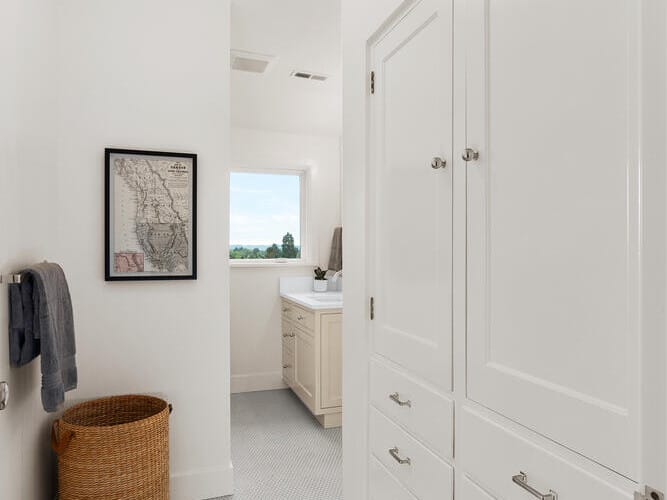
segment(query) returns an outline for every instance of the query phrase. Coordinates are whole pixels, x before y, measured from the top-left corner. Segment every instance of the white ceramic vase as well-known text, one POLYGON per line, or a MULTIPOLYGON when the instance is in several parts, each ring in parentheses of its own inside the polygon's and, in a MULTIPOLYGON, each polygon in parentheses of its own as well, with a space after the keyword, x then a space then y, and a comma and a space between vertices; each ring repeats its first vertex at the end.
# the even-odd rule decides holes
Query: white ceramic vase
POLYGON ((326 292, 328 288, 328 280, 326 279, 322 280, 314 279, 313 282, 313 290, 316 292, 326 292))

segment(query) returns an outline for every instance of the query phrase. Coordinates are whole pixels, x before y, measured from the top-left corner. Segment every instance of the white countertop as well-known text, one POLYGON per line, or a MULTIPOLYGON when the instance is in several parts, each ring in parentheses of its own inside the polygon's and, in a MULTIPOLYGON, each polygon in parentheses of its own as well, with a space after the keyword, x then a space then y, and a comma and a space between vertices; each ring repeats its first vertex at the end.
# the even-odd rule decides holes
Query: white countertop
POLYGON ((283 291, 280 296, 306 308, 315 310, 330 309, 343 309, 343 296, 342 292, 336 292, 332 291, 324 292, 291 292, 283 291))

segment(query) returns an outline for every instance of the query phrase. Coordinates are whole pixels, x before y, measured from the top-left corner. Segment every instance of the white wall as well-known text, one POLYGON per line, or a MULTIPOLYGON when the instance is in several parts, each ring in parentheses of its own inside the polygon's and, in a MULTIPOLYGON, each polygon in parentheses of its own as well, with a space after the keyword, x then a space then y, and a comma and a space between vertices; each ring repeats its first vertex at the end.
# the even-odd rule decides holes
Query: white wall
MULTIPOLYGON (((229 330, 227 245, 229 125, 229 1, 201 0, 195 4, 181 0, 118 0, 110 3, 84 0, 12 0, 3 8, 1 101, 0 180, 4 190, 0 200, 0 274, 44 258, 61 262, 68 276, 75 310, 79 388, 66 396, 70 402, 109 394, 138 392, 161 393, 175 406, 171 421, 172 499, 195 500, 225 495, 232 492, 229 433, 229 330), (191 151, 199 154, 198 225, 198 280, 193 282, 105 283, 103 277, 103 151, 106 146, 191 151)), ((43 413, 39 397, 39 361, 21 369, 7 368, 6 342, 0 342, 0 379, 9 378, 13 391, 9 409, 0 413, 0 499, 46 499, 52 497, 52 457, 48 450, 48 424, 54 416, 43 413)), ((6 336, 6 300, 0 300, 0 321, 6 336)))
POLYGON ((231 144, 232 157, 231 168, 278 168, 308 166, 310 181, 309 225, 312 237, 312 261, 305 266, 231 267, 231 382, 232 392, 274 389, 284 387, 281 376, 282 352, 280 330, 280 317, 279 278, 283 276, 310 276, 314 266, 327 267, 333 228, 340 224, 340 145, 338 136, 312 136, 238 128, 233 128, 231 144))
MULTIPOLYGON (((0 81, 0 183, 2 190, 0 202, 0 273, 5 274, 44 257, 55 245, 57 216, 53 208, 58 200, 52 188, 57 175, 52 163, 56 149, 54 130, 55 112, 55 88, 52 84, 55 74, 53 42, 55 30, 53 4, 48 0, 11 0, 2 4, 3 28, 0 32, 0 66, 2 70, 0 81)), ((0 287, 0 379, 10 383, 11 396, 8 408, 0 413, 0 499, 47 499, 53 490, 53 462, 48 439, 52 416, 45 414, 41 407, 39 362, 18 370, 9 368, 7 344, 7 289, 4 283, 0 287)))
POLYGON ((365 171, 367 154, 366 141, 368 126, 366 110, 367 106, 369 76, 367 62, 368 41, 384 21, 403 3, 399 0, 342 0, 343 108, 343 124, 342 151, 344 204, 343 209, 343 252, 345 256, 345 312, 343 320, 343 391, 344 395, 343 430, 343 461, 344 499, 359 499, 366 498, 367 485, 366 481, 367 453, 364 447, 367 442, 366 426, 362 423, 367 421, 367 362, 369 349, 366 333, 368 295, 366 289, 366 182, 365 171))

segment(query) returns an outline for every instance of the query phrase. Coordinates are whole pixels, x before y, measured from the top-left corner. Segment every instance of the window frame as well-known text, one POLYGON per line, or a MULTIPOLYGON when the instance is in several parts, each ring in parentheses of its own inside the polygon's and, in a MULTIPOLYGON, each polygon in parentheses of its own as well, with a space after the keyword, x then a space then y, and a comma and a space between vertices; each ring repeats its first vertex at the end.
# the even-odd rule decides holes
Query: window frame
POLYGON ((231 208, 228 214, 229 231, 227 236, 228 242, 228 248, 227 253, 230 267, 237 268, 280 267, 312 266, 312 252, 310 222, 310 176, 311 165, 299 165, 272 167, 263 167, 239 165, 230 168, 228 182, 228 192, 231 205, 231 177, 233 173, 283 175, 295 175, 300 177, 300 202, 299 206, 300 214, 300 258, 294 259, 279 258, 275 259, 229 259, 229 253, 232 248, 230 236, 231 228, 231 208))

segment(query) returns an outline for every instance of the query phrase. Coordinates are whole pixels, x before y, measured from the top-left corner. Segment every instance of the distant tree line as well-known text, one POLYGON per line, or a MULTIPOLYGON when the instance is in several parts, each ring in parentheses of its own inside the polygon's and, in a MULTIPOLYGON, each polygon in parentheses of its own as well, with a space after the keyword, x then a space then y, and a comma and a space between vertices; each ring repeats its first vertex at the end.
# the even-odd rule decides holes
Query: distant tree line
POLYGON ((275 243, 263 250, 257 247, 253 248, 236 246, 230 250, 230 259, 271 259, 284 258, 289 259, 300 258, 300 248, 295 246, 294 242, 294 238, 292 234, 288 232, 282 239, 282 244, 280 247, 275 243))

